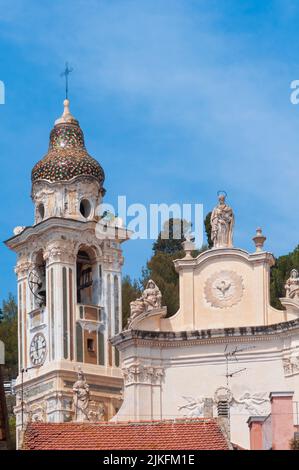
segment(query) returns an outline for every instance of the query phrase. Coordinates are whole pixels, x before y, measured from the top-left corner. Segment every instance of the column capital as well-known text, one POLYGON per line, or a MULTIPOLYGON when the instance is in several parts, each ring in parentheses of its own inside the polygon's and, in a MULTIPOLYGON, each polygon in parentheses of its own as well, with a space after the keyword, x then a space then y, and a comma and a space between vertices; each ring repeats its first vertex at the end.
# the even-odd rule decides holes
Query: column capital
POLYGON ((143 365, 144 364, 135 363, 121 369, 124 377, 124 381, 125 385, 138 384, 161 385, 162 380, 164 375, 164 371, 163 367, 159 366, 143 365))
POLYGON ((60 240, 62 241, 56 241, 48 245, 44 253, 44 260, 50 264, 56 262, 65 263, 69 263, 73 264, 76 260, 76 256, 73 242, 66 241, 60 240))
POLYGON ((29 271, 34 268, 34 263, 27 260, 22 259, 18 261, 15 267, 15 272, 19 280, 20 279, 27 277, 29 271))

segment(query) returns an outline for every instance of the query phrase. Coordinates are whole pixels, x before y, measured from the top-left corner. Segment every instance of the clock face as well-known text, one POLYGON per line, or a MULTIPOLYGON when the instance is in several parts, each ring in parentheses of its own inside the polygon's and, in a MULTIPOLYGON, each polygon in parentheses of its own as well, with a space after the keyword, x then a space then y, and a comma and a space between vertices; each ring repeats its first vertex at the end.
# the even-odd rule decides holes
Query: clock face
POLYGON ((37 333, 33 338, 30 345, 30 359, 32 364, 37 366, 43 364, 46 356, 46 340, 43 334, 39 333, 37 333))

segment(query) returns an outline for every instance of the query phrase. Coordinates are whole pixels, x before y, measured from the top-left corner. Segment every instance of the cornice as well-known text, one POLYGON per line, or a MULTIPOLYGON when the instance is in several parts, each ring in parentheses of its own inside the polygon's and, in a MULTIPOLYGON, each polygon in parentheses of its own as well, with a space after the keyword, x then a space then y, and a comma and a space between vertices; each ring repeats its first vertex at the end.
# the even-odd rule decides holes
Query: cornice
POLYGON ((175 260, 174 261, 175 268, 178 272, 182 269, 190 268, 193 269, 198 266, 203 264, 208 261, 217 260, 218 262, 220 258, 228 257, 237 259, 241 259, 249 264, 254 263, 262 263, 267 262, 270 266, 274 265, 275 261, 273 255, 269 252, 258 252, 250 253, 245 250, 237 248, 213 248, 205 251, 201 253, 195 258, 183 258, 175 260))
MULTIPOLYGON (((10 238, 4 242, 7 247, 15 251, 19 247, 31 240, 32 238, 46 234, 48 236, 50 231, 57 230, 57 231, 61 230, 65 233, 66 231, 79 233, 82 232, 86 233, 88 231, 93 234, 95 241, 102 243, 103 239, 98 238, 96 235, 97 222, 93 221, 82 221, 74 219, 55 217, 51 217, 33 226, 26 227, 21 233, 10 238)), ((129 238, 130 231, 129 231, 122 227, 118 230, 123 232, 126 236, 122 237, 116 241, 121 243, 129 238)))
POLYGON ((113 346, 120 346, 120 349, 125 346, 134 345, 140 345, 164 347, 180 347, 197 345, 202 344, 218 344, 230 342, 269 341, 284 336, 290 336, 299 330, 299 319, 265 326, 255 326, 232 328, 184 331, 177 332, 167 331, 126 330, 115 336, 110 339, 113 346))
POLYGON ((58 187, 60 188, 64 188, 68 186, 70 187, 72 186, 76 187, 79 183, 86 183, 90 184, 91 183, 95 183, 101 190, 106 191, 102 187, 97 178, 91 175, 77 175, 75 176, 69 180, 54 181, 44 180, 46 179, 34 181, 32 184, 32 189, 31 198, 33 195, 34 189, 40 187, 46 187, 50 189, 54 189, 58 187))
MULTIPOLYGON (((83 365, 79 362, 69 363, 66 361, 60 362, 58 361, 53 364, 49 363, 43 365, 43 366, 30 369, 24 373, 23 382, 24 386, 29 387, 53 380, 61 379, 65 380, 76 380, 78 369, 83 365)), ((121 372, 119 368, 110 368, 109 375, 107 373, 106 367, 102 366, 87 364, 83 364, 84 373, 87 381, 94 382, 99 385, 103 384, 109 386, 118 385, 122 380, 121 372)), ((15 385, 16 391, 21 387, 21 374, 19 374, 15 385)))

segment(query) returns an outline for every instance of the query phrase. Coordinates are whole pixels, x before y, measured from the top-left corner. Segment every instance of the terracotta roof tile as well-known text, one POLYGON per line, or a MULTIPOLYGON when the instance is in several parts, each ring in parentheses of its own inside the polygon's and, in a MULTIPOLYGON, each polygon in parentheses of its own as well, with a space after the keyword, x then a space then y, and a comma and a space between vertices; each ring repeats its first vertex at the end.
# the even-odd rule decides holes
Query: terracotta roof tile
POLYGON ((23 448, 27 450, 44 450, 48 449, 57 450, 152 450, 227 450, 231 448, 222 431, 216 419, 201 419, 197 418, 171 421, 100 423, 65 423, 61 424, 51 423, 30 423, 25 432, 23 448))

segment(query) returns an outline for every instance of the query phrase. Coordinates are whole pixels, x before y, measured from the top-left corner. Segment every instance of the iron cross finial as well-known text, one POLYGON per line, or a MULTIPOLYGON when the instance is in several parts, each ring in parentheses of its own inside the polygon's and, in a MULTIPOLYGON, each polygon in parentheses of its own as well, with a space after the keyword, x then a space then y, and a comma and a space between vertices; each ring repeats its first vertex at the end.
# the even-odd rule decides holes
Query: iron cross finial
POLYGON ((66 99, 68 99, 68 78, 69 74, 73 71, 73 68, 68 66, 70 65, 68 63, 67 61, 65 64, 65 69, 61 74, 62 78, 64 75, 65 79, 65 87, 66 99))

